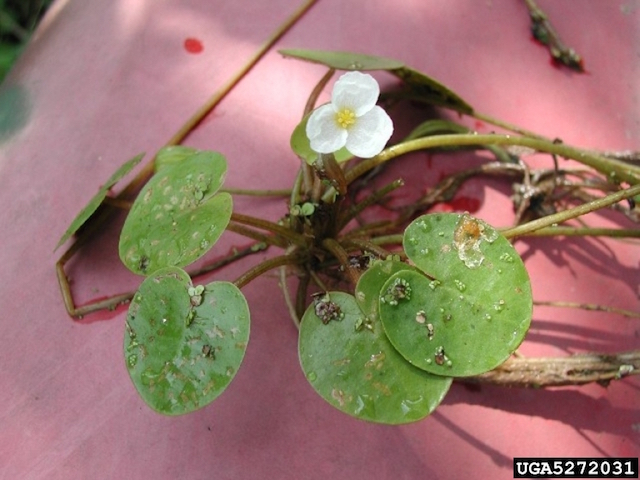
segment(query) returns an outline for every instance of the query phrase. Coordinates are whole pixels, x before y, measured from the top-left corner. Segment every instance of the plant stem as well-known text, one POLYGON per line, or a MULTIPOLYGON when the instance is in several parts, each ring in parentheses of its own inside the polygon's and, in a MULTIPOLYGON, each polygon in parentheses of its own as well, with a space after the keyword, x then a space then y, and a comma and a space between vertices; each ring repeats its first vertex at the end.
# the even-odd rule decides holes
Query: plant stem
POLYGON ((304 271, 301 275, 298 285, 296 293, 296 299, 294 312, 296 316, 291 318, 299 329, 300 319, 304 315, 307 305, 306 306, 307 295, 311 278, 311 276, 308 271, 304 271))
POLYGON ((552 226, 539 229, 529 233, 526 235, 533 236, 603 236, 617 238, 640 237, 640 229, 624 229, 602 228, 583 228, 559 226, 552 226))
POLYGON ((611 313, 633 318, 640 318, 640 312, 639 312, 607 306, 594 304, 586 304, 573 302, 559 301, 533 301, 534 305, 555 307, 564 308, 573 308, 591 311, 595 311, 611 313))
POLYGON ((370 242, 377 245, 402 245, 403 241, 403 234, 393 234, 371 238, 370 242))
POLYGON ((288 228, 270 221, 237 213, 232 213, 231 220, 243 224, 269 231, 275 234, 283 237, 293 243, 302 246, 307 245, 307 239, 302 235, 288 228))
POLYGON ((477 376, 466 378, 462 381, 477 383, 489 383, 503 386, 533 388, 579 385, 595 382, 606 384, 613 380, 620 379, 627 376, 640 374, 640 351, 635 351, 617 354, 577 354, 564 358, 511 358, 492 371, 477 376))
POLYGON ((289 315, 297 329, 299 329, 300 320, 298 316, 296 310, 296 306, 292 303, 287 283, 287 271, 286 267, 282 266, 279 270, 280 280, 280 287, 283 294, 283 297, 289 313, 289 315))
POLYGON ((323 240, 322 245, 336 257, 345 271, 351 283, 355 286, 359 279, 359 273, 350 265, 348 255, 344 249, 335 239, 331 238, 327 238, 323 240))
POLYGON ((490 124, 521 135, 524 136, 548 141, 549 139, 543 136, 531 131, 518 126, 499 119, 494 118, 490 116, 474 111, 470 116, 476 119, 490 124))
POLYGON ((387 258, 390 254, 392 253, 382 248, 377 244, 370 240, 356 239, 351 239, 345 242, 345 248, 354 247, 364 252, 369 252, 374 254, 383 259, 387 258))
POLYGON ((267 235, 260 232, 257 232, 241 224, 238 224, 234 222, 230 222, 227 226, 225 230, 236 233, 265 244, 285 249, 287 245, 285 240, 275 235, 267 235))
POLYGON ((348 183, 381 164, 396 157, 415 151, 432 148, 477 145, 514 145, 531 148, 538 151, 552 154, 578 161, 593 168, 615 180, 625 181, 634 184, 640 182, 640 167, 582 150, 560 143, 555 143, 544 139, 509 135, 487 134, 450 134, 416 139, 389 147, 373 158, 364 160, 345 174, 348 183))
POLYGON ((329 67, 329 69, 314 88, 311 93, 304 108, 303 114, 303 118, 308 114, 314 109, 318 98, 327 84, 331 79, 335 73, 335 69, 329 67))
POLYGON ((545 227, 551 227, 552 225, 561 223, 568 220, 614 204, 622 200, 633 197, 640 194, 640 184, 634 186, 607 196, 597 200, 551 215, 502 231, 502 233, 505 237, 510 238, 528 234, 545 227))
POLYGON ((374 192, 369 195, 355 205, 349 210, 345 210, 338 217, 336 230, 341 231, 345 226, 365 209, 379 201, 394 190, 403 186, 405 182, 401 179, 397 179, 389 184, 374 192))
POLYGON ((295 264, 299 262, 300 258, 296 255, 285 254, 283 255, 271 258, 260 263, 244 273, 233 282, 238 288, 242 288, 251 281, 270 270, 278 267, 295 264))

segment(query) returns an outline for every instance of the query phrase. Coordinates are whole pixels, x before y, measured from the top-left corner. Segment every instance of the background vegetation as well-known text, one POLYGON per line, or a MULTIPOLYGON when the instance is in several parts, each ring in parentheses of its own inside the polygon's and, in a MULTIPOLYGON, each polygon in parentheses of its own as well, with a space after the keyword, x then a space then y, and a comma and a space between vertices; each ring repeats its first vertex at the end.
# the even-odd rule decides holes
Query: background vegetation
POLYGON ((20 54, 38 23, 53 0, 0 0, 0 81, 2 81, 11 68, 13 64, 20 54))

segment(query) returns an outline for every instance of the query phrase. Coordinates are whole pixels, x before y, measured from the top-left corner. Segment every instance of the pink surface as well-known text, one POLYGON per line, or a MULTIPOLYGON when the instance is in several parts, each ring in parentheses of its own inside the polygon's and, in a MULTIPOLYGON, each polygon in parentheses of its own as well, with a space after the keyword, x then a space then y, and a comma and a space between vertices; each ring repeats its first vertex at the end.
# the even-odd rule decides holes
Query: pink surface
MULTIPOLYGON (((373 425, 347 417, 326 404, 311 390, 298 366, 295 335, 274 276, 263 277, 244 288, 253 313, 251 340, 243 366, 225 394, 205 409, 184 417, 165 418, 146 408, 130 382, 122 356, 125 309, 91 316, 76 324, 66 314, 55 277, 53 248, 70 221, 118 165, 139 152, 155 153, 180 125, 251 56, 268 35, 299 5, 296 0, 244 1, 73 0, 57 4, 3 87, 0 117, 10 115, 16 128, 0 134, 0 238, 2 334, 0 338, 0 479, 117 479, 230 478, 325 479, 511 478, 513 456, 638 456, 640 449, 639 381, 636 376, 604 388, 596 385, 547 391, 510 390, 484 386, 474 392, 457 383, 436 413, 419 423, 398 427, 373 425)), ((640 149, 640 1, 541 1, 565 39, 584 56, 588 75, 579 75, 551 67, 546 50, 530 41, 526 9, 512 0, 407 0, 403 2, 322 0, 278 43, 277 47, 349 50, 397 58, 453 87, 479 111, 576 145, 605 149, 640 149)), ((325 68, 283 58, 272 50, 186 141, 189 146, 219 150, 229 158, 228 186, 252 188, 287 188, 293 180, 298 161, 288 148, 288 139, 301 114, 306 98, 325 68)), ((516 244, 531 271, 535 299, 609 304, 638 311, 638 245, 604 240, 525 240, 516 244)), ((638 349, 640 333, 639 321, 603 313, 536 308, 532 328, 521 350, 526 355, 638 349)), ((68 266, 78 302, 135 288, 139 281, 118 265, 115 227, 107 230, 68 266)), ((492 181, 467 184, 461 193, 479 205, 478 215, 502 227, 513 218, 504 184, 492 181)), ((443 173, 459 168, 447 157, 418 155, 409 189, 422 190, 443 173)), ((239 198, 234 210, 278 219, 287 207, 279 200, 256 202, 239 198)), ((213 256, 249 242, 230 233, 214 248, 213 256)), ((618 215, 595 215, 594 224, 631 226, 618 215)), ((232 281, 253 259, 223 272, 218 278, 232 281)), ((393 83, 390 75, 376 74, 383 84, 393 83)))

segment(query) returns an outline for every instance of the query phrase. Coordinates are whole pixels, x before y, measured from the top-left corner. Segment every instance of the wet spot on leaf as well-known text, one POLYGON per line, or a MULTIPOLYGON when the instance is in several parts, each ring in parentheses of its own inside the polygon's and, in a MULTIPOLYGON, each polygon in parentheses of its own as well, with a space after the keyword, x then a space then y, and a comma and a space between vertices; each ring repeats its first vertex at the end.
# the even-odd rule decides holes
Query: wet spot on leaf
POLYGON ((481 250, 480 246, 482 239, 492 243, 497 237, 497 233, 494 234, 495 230, 489 231, 484 223, 478 219, 474 218, 467 214, 463 214, 457 224, 454 232, 453 245, 456 249, 459 257, 465 264, 469 268, 476 268, 480 266, 484 259, 484 255, 481 250))

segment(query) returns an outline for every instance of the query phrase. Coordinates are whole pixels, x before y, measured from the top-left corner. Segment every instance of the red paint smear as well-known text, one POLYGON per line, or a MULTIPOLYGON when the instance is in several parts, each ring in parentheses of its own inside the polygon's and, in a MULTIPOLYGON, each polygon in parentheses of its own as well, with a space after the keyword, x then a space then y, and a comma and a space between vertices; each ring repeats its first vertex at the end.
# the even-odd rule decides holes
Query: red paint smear
POLYGON ((197 54, 201 53, 204 49, 202 42, 198 39, 192 37, 185 39, 184 43, 184 47, 187 52, 193 54, 197 54))

